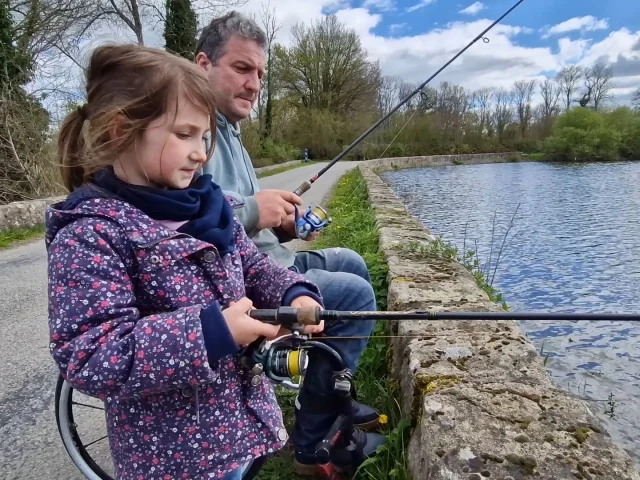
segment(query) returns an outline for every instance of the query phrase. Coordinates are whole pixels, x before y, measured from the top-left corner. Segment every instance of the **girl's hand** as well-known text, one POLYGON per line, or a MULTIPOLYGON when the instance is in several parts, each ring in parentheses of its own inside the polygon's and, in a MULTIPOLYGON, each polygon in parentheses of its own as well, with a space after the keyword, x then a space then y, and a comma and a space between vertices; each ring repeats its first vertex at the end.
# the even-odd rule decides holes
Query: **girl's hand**
POLYGON ((222 313, 227 323, 229 329, 237 345, 248 345, 262 335, 268 339, 272 339, 279 336, 279 325, 271 325, 252 318, 246 314, 253 308, 251 299, 244 297, 237 302, 230 302, 229 307, 223 310, 222 313))
MULTIPOLYGON (((291 307, 297 308, 310 307, 322 307, 319 303, 312 298, 307 296, 299 296, 294 299, 291 303, 291 307)), ((314 333, 321 333, 324 329, 324 319, 317 325, 306 325, 303 332, 309 334, 314 333)), ((291 333, 288 329, 281 328, 288 333, 291 333)))

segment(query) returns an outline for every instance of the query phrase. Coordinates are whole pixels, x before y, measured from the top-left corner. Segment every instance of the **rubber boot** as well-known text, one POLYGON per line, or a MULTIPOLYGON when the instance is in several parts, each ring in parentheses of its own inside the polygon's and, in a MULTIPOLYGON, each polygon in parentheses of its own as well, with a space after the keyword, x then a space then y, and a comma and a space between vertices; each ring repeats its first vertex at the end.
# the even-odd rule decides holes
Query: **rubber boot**
MULTIPOLYGON (((295 457, 294 468, 298 475, 314 475, 317 471, 317 463, 315 451, 318 444, 328 432, 339 414, 345 410, 345 402, 354 409, 351 417, 355 427, 356 423, 364 424, 377 422, 378 414, 371 408, 354 400, 351 396, 343 398, 333 391, 332 377, 334 372, 331 365, 323 355, 316 355, 309 358, 309 364, 300 393, 295 403, 295 423, 292 439, 295 457)), ((332 462, 340 471, 353 471, 366 458, 374 454, 378 446, 385 443, 384 436, 374 433, 368 433, 356 427, 354 434, 356 441, 357 456, 353 454, 348 444, 339 441, 330 454, 332 462), (361 459, 354 463, 354 458, 361 459)))

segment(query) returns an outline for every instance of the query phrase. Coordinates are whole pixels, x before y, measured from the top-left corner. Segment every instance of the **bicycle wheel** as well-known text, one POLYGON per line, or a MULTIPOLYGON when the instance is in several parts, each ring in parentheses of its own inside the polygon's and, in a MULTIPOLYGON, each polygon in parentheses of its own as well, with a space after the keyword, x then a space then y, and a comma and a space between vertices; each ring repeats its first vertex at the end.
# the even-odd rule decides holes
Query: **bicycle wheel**
MULTIPOLYGON (((98 407, 74 401, 73 397, 74 389, 59 375, 55 391, 55 413, 57 425, 65 448, 74 464, 88 480, 115 480, 87 453, 87 447, 107 438, 106 435, 87 444, 83 444, 78 431, 78 424, 74 421, 73 406, 81 406, 99 410, 98 407)), ((249 480, 254 478, 262 468, 265 458, 263 457, 254 461, 253 465, 243 475, 243 480, 249 480)))
POLYGON ((71 459, 79 470, 88 480, 115 480, 106 472, 100 467, 87 451, 87 447, 107 438, 106 435, 87 444, 83 443, 78 432, 78 425, 75 423, 73 409, 74 406, 82 406, 94 409, 105 410, 98 407, 74 401, 73 398, 74 389, 59 375, 55 391, 55 413, 57 425, 65 448, 71 459))

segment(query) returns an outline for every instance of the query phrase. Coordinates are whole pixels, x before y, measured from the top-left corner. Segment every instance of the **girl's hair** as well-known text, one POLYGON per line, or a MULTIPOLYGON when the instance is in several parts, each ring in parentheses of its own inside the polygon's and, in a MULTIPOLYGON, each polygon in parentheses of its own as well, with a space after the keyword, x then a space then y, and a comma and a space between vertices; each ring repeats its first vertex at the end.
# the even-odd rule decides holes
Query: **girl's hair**
POLYGON ((194 63, 165 51, 136 44, 100 46, 93 51, 86 73, 87 103, 70 113, 63 122, 58 139, 58 154, 64 184, 70 192, 89 180, 94 172, 113 163, 116 158, 133 144, 149 124, 171 110, 177 111, 178 96, 182 95, 209 115, 211 134, 210 147, 206 157, 208 161, 213 150, 216 124, 214 96, 204 72, 194 63), (118 134, 115 139, 112 134, 115 130, 118 134))

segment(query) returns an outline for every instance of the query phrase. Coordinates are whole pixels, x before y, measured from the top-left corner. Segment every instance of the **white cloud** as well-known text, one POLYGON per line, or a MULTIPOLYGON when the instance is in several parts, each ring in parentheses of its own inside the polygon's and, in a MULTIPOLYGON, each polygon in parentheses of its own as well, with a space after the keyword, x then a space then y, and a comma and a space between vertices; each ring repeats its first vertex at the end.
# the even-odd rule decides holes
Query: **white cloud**
POLYGON ((549 28, 543 38, 547 38, 553 35, 561 34, 579 30, 586 32, 607 29, 609 28, 608 21, 607 19, 599 19, 589 15, 590 16, 575 17, 549 28))
POLYGON ((462 14, 475 15, 485 8, 484 4, 480 2, 476 2, 461 11, 458 12, 462 14))
POLYGON ((395 0, 365 0, 361 7, 366 8, 373 8, 378 9, 384 11, 395 10, 395 4, 396 4, 395 0))
POLYGON ((419 9, 423 8, 429 5, 430 4, 435 2, 435 0, 421 0, 421 1, 411 6, 406 9, 407 12, 412 12, 419 9))
POLYGON ((567 37, 563 37, 558 40, 559 54, 560 60, 563 62, 567 62, 579 60, 586 52, 591 41, 587 39, 580 39, 574 41, 567 37))
POLYGON ((389 27, 389 32, 392 34, 398 33, 398 32, 406 27, 407 27, 408 24, 406 23, 401 23, 399 24, 391 24, 389 27))
MULTIPOLYGON (((431 85, 436 86, 442 81, 457 83, 470 90, 482 87, 511 87, 516 79, 543 79, 545 74, 551 76, 566 64, 592 65, 595 61, 602 60, 616 65, 614 81, 616 88, 628 88, 640 85, 639 79, 634 73, 640 65, 640 49, 632 50, 640 41, 640 29, 634 32, 624 28, 609 34, 605 39, 595 43, 588 39, 572 40, 563 36, 556 45, 532 47, 519 44, 519 36, 530 33, 531 28, 499 23, 487 35, 490 43, 477 42, 433 80, 431 85)), ((329 11, 334 11, 340 21, 358 33, 370 59, 379 61, 383 75, 397 75, 409 82, 422 83, 492 22, 483 18, 468 22, 452 22, 435 27, 422 26, 426 31, 413 34, 419 27, 410 30, 402 23, 391 25, 388 31, 394 35, 373 33, 383 22, 383 15, 367 8, 338 8, 336 0, 270 0, 278 22, 282 26, 275 40, 287 46, 292 42, 290 31, 293 25, 301 22, 308 25, 321 19, 329 11)), ((261 0, 251 0, 239 10, 259 17, 262 6, 261 0)), ((161 25, 155 32, 149 32, 145 38, 149 45, 163 46, 161 25)), ((123 35, 104 34, 102 40, 124 41, 123 35)), ((201 23, 207 23, 211 18, 204 18, 201 23)))

